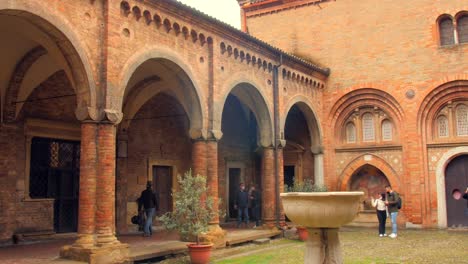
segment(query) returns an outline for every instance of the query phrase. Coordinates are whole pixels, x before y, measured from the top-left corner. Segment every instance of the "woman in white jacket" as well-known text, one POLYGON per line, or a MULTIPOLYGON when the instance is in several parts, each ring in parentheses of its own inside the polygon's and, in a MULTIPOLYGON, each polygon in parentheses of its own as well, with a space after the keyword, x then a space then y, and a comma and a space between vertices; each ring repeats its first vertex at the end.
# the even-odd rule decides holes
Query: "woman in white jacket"
POLYGON ((382 237, 387 236, 386 232, 385 231, 385 227, 387 216, 387 208, 385 204, 385 193, 380 193, 382 194, 377 194, 377 195, 376 199, 372 198, 372 206, 376 208, 377 216, 379 223, 379 236, 382 237))

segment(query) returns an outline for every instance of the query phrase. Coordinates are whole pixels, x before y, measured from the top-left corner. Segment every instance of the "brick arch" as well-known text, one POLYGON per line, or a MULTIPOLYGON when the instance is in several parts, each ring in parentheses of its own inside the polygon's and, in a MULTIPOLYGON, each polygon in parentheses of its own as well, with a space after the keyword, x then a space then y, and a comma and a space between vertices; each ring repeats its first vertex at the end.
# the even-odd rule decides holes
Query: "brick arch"
POLYGON ((358 157, 349 163, 343 171, 338 182, 337 190, 342 191, 346 191, 348 184, 355 172, 359 170, 362 166, 367 165, 371 165, 375 167, 381 171, 387 178, 394 189, 399 189, 401 185, 400 180, 398 175, 390 165, 385 160, 378 156, 371 154, 363 154, 358 157))
POLYGON ((343 128, 348 117, 356 108, 368 106, 373 106, 378 107, 388 114, 394 123, 395 131, 397 135, 401 130, 401 126, 404 119, 404 113, 403 109, 396 99, 385 91, 373 88, 361 88, 349 92, 345 94, 336 101, 331 110, 329 116, 329 122, 333 130, 335 140, 339 140, 341 135, 342 128, 343 128))
POLYGON ((429 92, 424 98, 422 102, 418 111, 417 122, 418 126, 418 130, 424 137, 428 136, 428 131, 433 131, 432 127, 434 119, 441 108, 450 101, 458 99, 464 99, 468 98, 468 77, 464 80, 462 79, 450 81, 442 84, 437 87, 429 92))
POLYGON ((436 179, 437 201, 437 206, 438 226, 442 228, 447 228, 447 209, 446 205, 445 176, 445 170, 450 162, 454 159, 459 156, 468 154, 468 149, 467 145, 462 147, 456 147, 451 149, 444 153, 437 163, 435 173, 436 179))
MULTIPOLYGON (((99 108, 99 101, 98 92, 95 85, 96 82, 93 73, 91 62, 88 57, 88 53, 79 36, 70 25, 66 18, 56 12, 52 12, 42 5, 32 2, 16 1, 10 0, 8 1, 0 1, 0 15, 4 14, 9 15, 13 14, 25 21, 34 21, 34 25, 47 37, 42 44, 54 58, 58 60, 63 67, 77 95, 77 117, 84 116, 79 114, 86 112, 86 116, 95 119, 99 119, 99 113, 95 110, 99 108)), ((4 98, 11 101, 10 98, 4 98)))
POLYGON ((17 107, 15 103, 17 100, 19 91, 20 91, 21 84, 27 72, 34 63, 41 57, 48 52, 41 46, 37 46, 24 55, 20 62, 16 66, 11 78, 5 94, 4 119, 7 122, 13 122, 16 118, 17 107))
POLYGON ((302 95, 296 95, 287 102, 285 109, 283 113, 280 118, 280 129, 283 133, 285 129, 286 120, 289 112, 293 106, 297 104, 305 116, 307 121, 312 144, 313 147, 317 147, 322 146, 323 142, 322 135, 322 129, 320 125, 321 124, 319 116, 315 113, 317 113, 313 107, 313 105, 308 98, 302 95))
POLYGON ((225 82, 225 86, 221 87, 222 95, 219 100, 215 101, 214 108, 214 116, 213 131, 221 131, 222 115, 227 98, 232 92, 241 87, 245 89, 245 93, 255 101, 255 105, 247 104, 249 108, 255 116, 259 126, 260 132, 260 145, 264 147, 268 147, 273 145, 273 126, 272 117, 273 115, 268 103, 267 97, 260 88, 261 86, 255 80, 247 79, 245 77, 242 73, 238 73, 231 76, 231 78, 225 82))
POLYGON ((188 63, 177 53, 169 49, 161 47, 151 47, 135 53, 125 64, 118 79, 118 87, 113 91, 111 91, 109 95, 113 94, 116 96, 107 96, 106 100, 106 104, 109 108, 119 112, 123 112, 123 100, 130 79, 140 66, 150 60, 164 60, 181 69, 191 83, 188 92, 191 93, 190 99, 190 108, 186 103, 185 107, 190 120, 190 128, 191 134, 196 134, 200 136, 206 137, 205 124, 205 114, 201 105, 206 105, 205 101, 205 97, 200 87, 197 82, 197 78, 188 63))

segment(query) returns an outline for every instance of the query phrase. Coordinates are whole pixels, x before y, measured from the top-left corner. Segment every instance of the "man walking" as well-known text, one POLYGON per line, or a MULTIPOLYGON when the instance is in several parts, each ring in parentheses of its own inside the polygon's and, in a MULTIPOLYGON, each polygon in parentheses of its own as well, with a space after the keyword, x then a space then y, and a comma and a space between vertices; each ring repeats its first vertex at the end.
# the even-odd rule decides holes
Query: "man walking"
POLYGON ((249 195, 247 191, 246 192, 244 183, 240 183, 239 188, 239 190, 236 195, 234 204, 234 208, 237 209, 238 213, 237 218, 238 221, 237 226, 239 228, 242 222, 242 217, 244 217, 245 222, 248 227, 249 222, 248 207, 249 199, 249 195))
POLYGON ((146 219, 144 227, 144 232, 143 236, 148 237, 152 235, 152 221, 156 210, 158 210, 158 204, 156 196, 152 189, 152 185, 151 181, 148 181, 146 186, 146 190, 143 191, 139 199, 139 203, 138 208, 139 212, 143 212, 143 209, 146 215, 146 219))
POLYGON ((390 215, 392 226, 392 233, 388 236, 395 239, 397 236, 397 218, 399 209, 398 208, 398 203, 400 198, 398 193, 394 191, 390 185, 388 185, 385 187, 387 194, 387 198, 385 202, 386 206, 387 204, 388 211, 390 215))

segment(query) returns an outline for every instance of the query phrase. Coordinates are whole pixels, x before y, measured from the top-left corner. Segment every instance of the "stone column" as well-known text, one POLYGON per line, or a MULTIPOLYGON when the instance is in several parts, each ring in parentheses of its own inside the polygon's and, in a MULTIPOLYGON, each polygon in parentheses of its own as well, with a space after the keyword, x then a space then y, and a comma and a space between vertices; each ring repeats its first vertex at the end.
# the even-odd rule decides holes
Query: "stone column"
POLYGON ((198 138, 200 139, 194 139, 192 146, 192 175, 198 175, 196 174, 202 175, 206 177, 207 175, 207 156, 206 158, 207 146, 206 142, 204 139, 198 138))
POLYGON ((215 210, 216 214, 211 220, 210 223, 209 231, 206 236, 207 240, 212 243, 213 243, 216 248, 225 247, 226 243, 225 239, 226 231, 222 229, 219 225, 219 216, 218 212, 219 208, 219 194, 218 189, 219 185, 218 170, 218 143, 216 137, 206 141, 206 150, 207 172, 207 176, 208 196, 213 197, 213 210, 215 210))
POLYGON ((96 200, 96 188, 97 166, 97 155, 96 142, 98 126, 93 122, 83 122, 81 126, 80 158, 80 168, 79 199, 78 232, 78 238, 73 246, 85 248, 92 248, 95 244, 95 222, 96 200))
MULTIPOLYGON (((207 160, 207 175, 208 195, 213 197, 214 201, 213 208, 218 212, 219 207, 218 198, 219 197, 218 190, 219 183, 218 176, 218 142, 214 139, 212 140, 208 140, 206 146, 207 150, 206 154, 207 160)), ((218 214, 211 220, 210 224, 219 225, 219 215, 218 214)))
POLYGON ((323 148, 320 146, 315 146, 311 148, 311 150, 314 155, 314 184, 317 185, 323 185, 325 184, 324 177, 324 172, 323 153, 323 148))
POLYGON ((274 149, 271 147, 266 147, 263 149, 262 164, 262 219, 265 225, 271 227, 275 226, 275 215, 276 201, 275 186, 274 163, 274 149))
MULTIPOLYGON (((284 191, 284 163, 283 148, 281 147, 276 150, 276 157, 278 164, 278 173, 279 177, 278 182, 279 193, 285 192, 284 191)), ((281 201, 281 198, 277 198, 280 200, 278 200, 279 204, 276 206, 279 206, 280 217, 279 222, 280 220, 280 225, 283 226, 286 224, 285 221, 285 215, 281 201)))
POLYGON ((91 122, 84 122, 82 126, 80 168, 80 187, 79 208, 78 239, 72 246, 65 246, 61 249, 60 256, 64 258, 87 262, 93 264, 122 263, 128 260, 129 251, 128 245, 120 243, 115 236, 115 149, 116 145, 115 128, 114 124, 106 123, 102 124, 91 122))
POLYGON ((99 247, 118 242, 114 234, 115 226, 115 173, 116 151, 116 128, 114 124, 100 124, 98 131, 98 170, 96 190, 96 222, 97 244, 99 247))

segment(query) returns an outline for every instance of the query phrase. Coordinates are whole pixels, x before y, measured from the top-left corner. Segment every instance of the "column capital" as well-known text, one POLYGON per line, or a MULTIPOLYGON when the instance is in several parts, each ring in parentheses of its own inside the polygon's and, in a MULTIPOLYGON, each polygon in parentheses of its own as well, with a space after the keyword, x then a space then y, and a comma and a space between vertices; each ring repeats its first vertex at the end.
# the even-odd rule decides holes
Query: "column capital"
POLYGON ((103 119, 103 113, 100 109, 93 107, 83 106, 85 107, 77 107, 75 111, 75 115, 77 119, 83 122, 92 121, 98 121, 103 119))
POLYGON ((312 146, 310 150, 311 150, 312 153, 316 155, 319 154, 323 154, 324 150, 323 151, 323 146, 319 145, 315 146, 312 146))
POLYGON ((189 133, 190 138, 193 140, 198 141, 202 140, 202 141, 207 139, 206 131, 204 129, 196 128, 190 128, 189 133))
POLYGON ((214 141, 218 141, 222 138, 223 134, 221 130, 211 130, 209 131, 209 135, 208 139, 214 141))
POLYGON ((283 139, 277 139, 276 141, 276 145, 277 147, 282 149, 283 148, 286 146, 287 141, 283 139))

